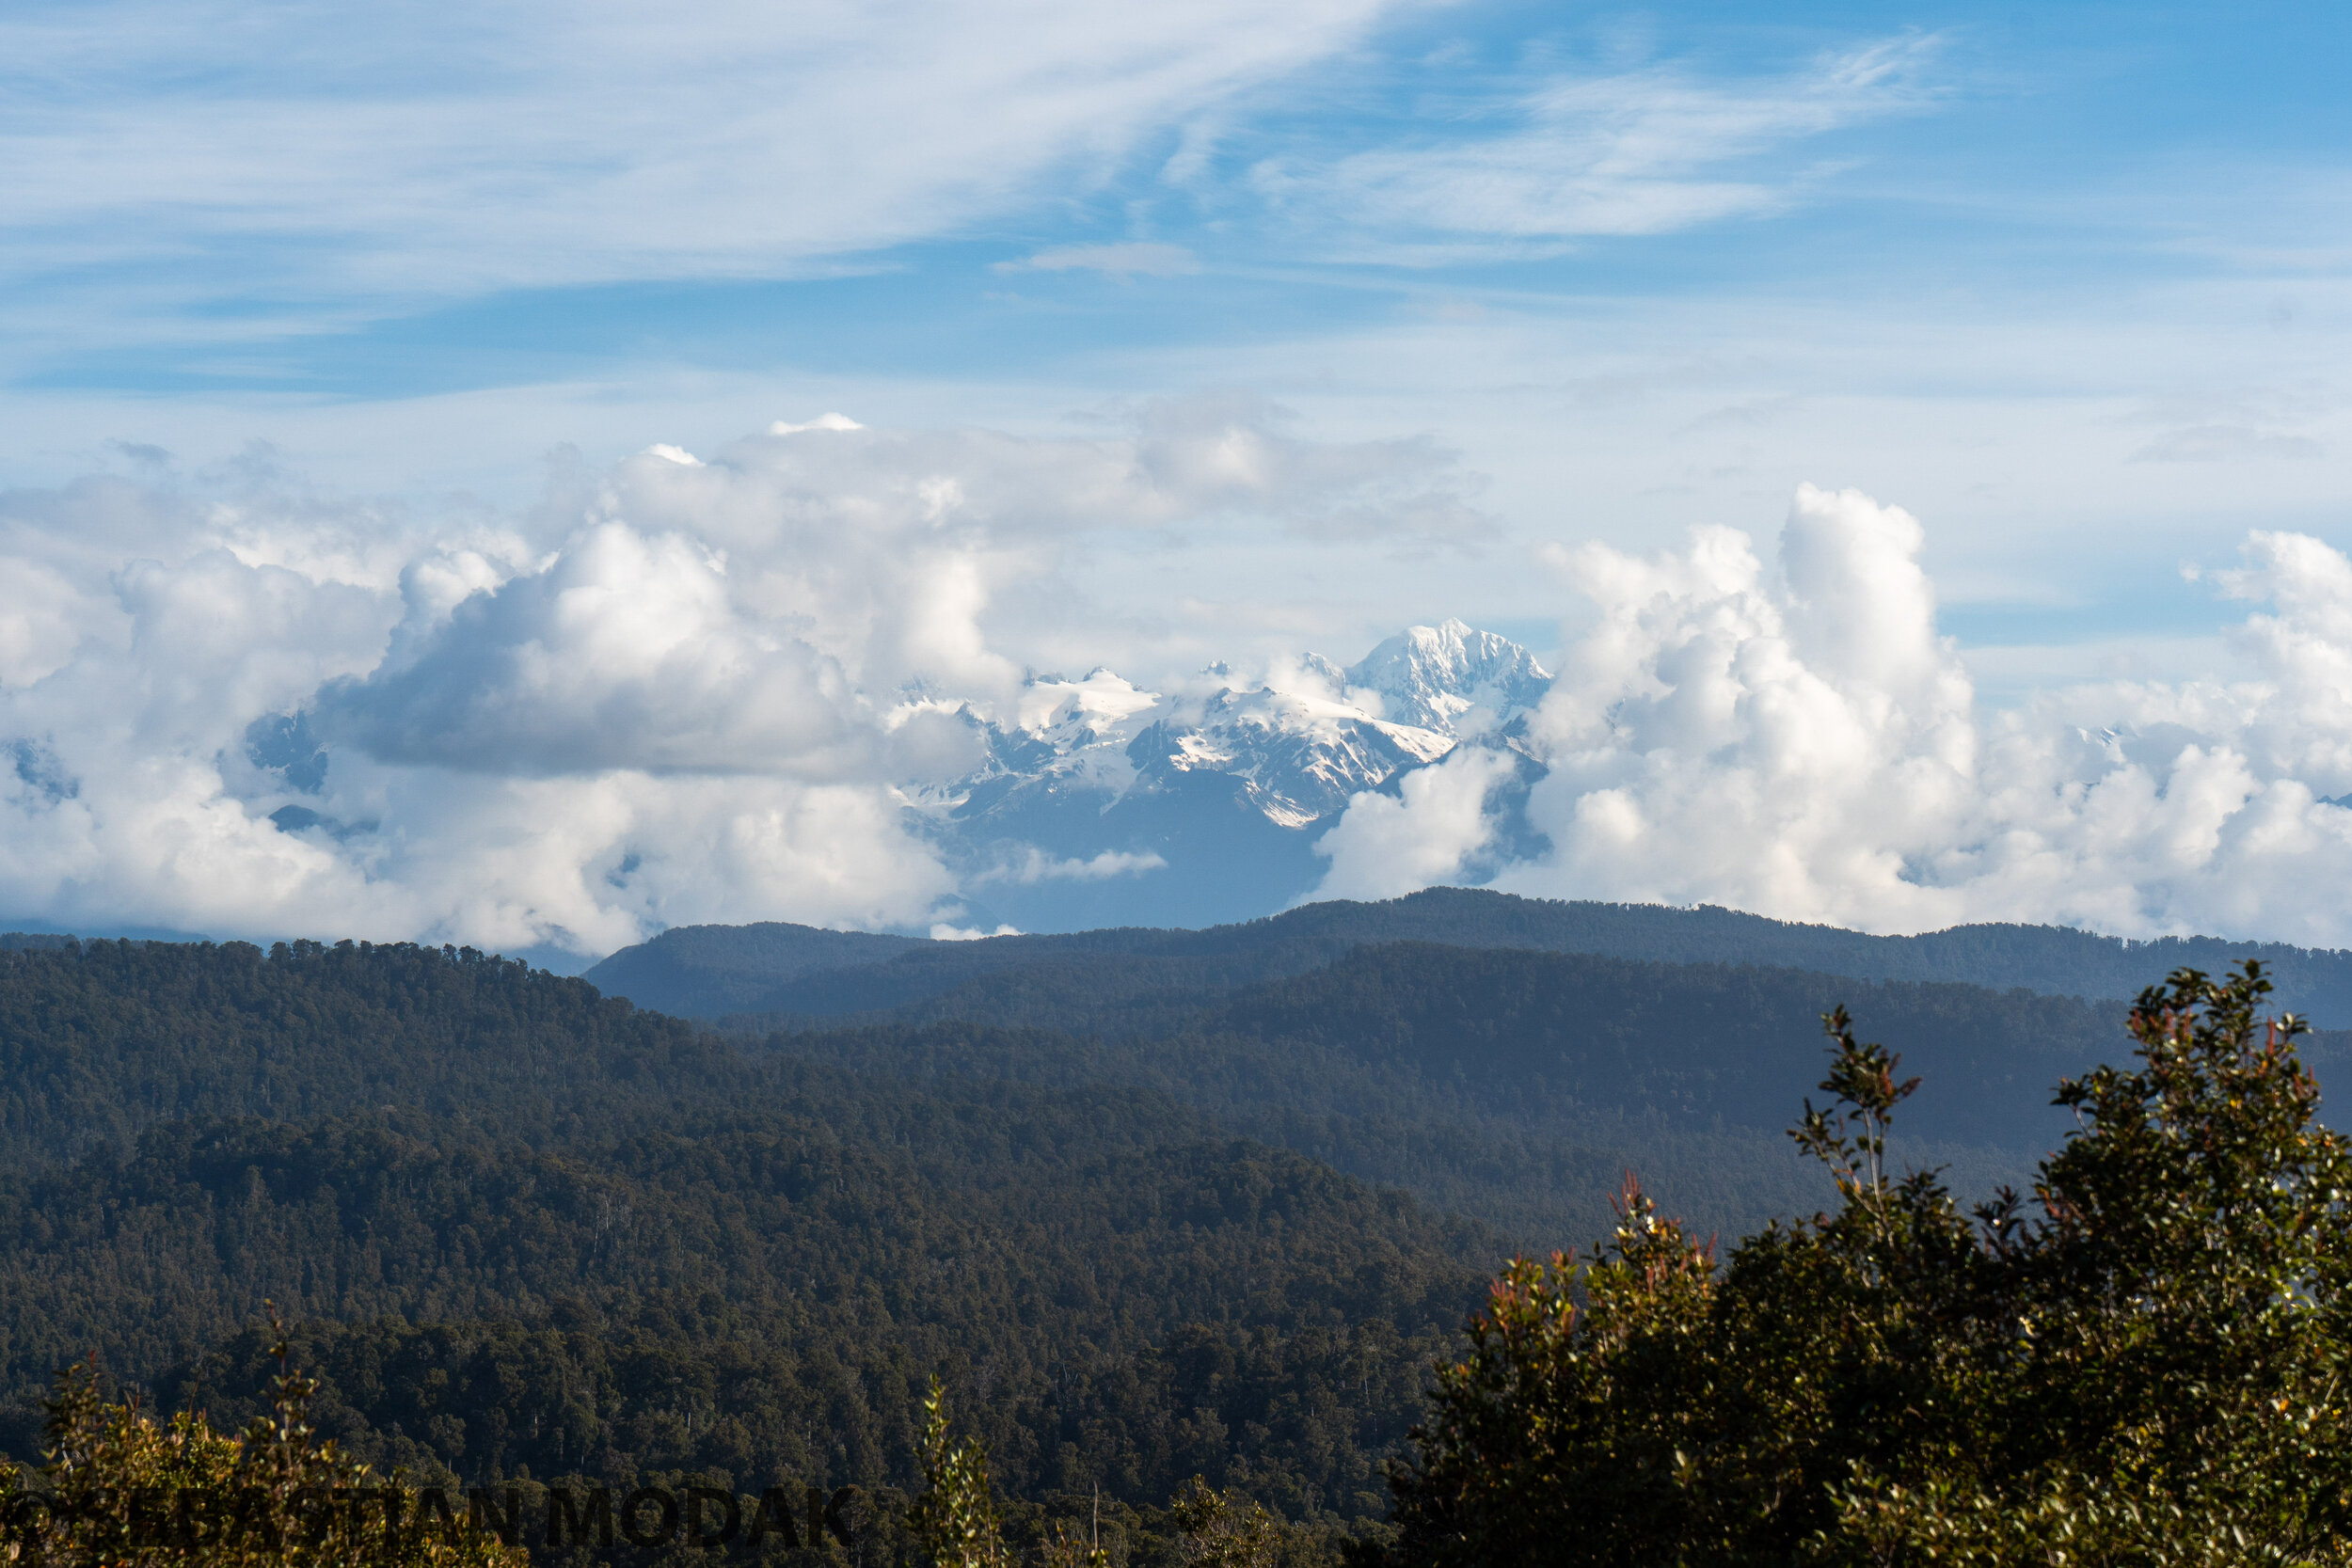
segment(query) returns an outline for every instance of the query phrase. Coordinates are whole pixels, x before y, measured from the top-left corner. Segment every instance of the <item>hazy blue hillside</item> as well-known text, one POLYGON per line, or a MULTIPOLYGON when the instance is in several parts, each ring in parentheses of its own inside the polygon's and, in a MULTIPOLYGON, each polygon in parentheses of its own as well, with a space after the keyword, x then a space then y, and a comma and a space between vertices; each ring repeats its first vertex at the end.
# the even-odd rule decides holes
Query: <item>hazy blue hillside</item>
POLYGON ((952 942, 853 936, 784 925, 682 927, 606 958, 584 976, 609 992, 684 1018, 762 1012, 817 1018, 888 1010, 937 996, 977 977, 1024 966, 1144 958, 1201 960, 1186 983, 1224 988, 1304 972, 1359 943, 1409 942, 1581 953, 1674 962, 1752 963, 1877 979, 1944 981, 2091 998, 2127 999, 2184 964, 2217 972, 2249 956, 2263 958, 2278 985, 2280 1003, 2328 1027, 2352 1026, 2352 954, 2196 937, 2134 942, 2061 927, 1981 924, 1912 937, 1877 937, 1831 927, 1792 924, 1721 909, 1532 900, 1484 890, 1432 889, 1392 901, 1317 903, 1261 920, 1195 931, 1128 928, 952 942))

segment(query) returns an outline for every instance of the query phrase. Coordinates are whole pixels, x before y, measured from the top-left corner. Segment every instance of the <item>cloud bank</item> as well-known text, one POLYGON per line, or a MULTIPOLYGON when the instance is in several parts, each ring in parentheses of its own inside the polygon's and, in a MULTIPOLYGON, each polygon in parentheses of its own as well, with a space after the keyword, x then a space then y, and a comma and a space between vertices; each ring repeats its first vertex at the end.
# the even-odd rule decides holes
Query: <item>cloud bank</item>
MULTIPOLYGON (((836 926, 921 928, 954 911, 955 877, 906 820, 903 791, 969 770, 981 757, 973 714, 1014 713, 1023 690, 1022 626, 1004 626, 998 600, 1013 589, 1066 605, 1065 559, 1107 539, 1145 540, 1237 516, 1257 530, 1315 537, 1339 519, 1411 537, 1445 508, 1450 458, 1423 443, 1321 443, 1298 437, 1261 405, 1230 401, 1145 405, 1095 439, 1028 439, 982 430, 873 431, 839 415, 778 425, 707 457, 660 445, 602 473, 566 473, 527 515, 435 516, 303 496, 257 459, 209 489, 103 478, 0 497, 0 920, 193 930, 222 936, 415 938, 595 957, 675 923, 788 918, 836 926)), ((999 867, 1014 880, 1112 880, 1154 868, 1151 857, 1113 855, 999 867)))
MULTIPOLYGON (((1568 646, 1559 679, 1533 719, 1526 745, 1547 769, 1522 807, 1550 848, 1505 868, 1492 885, 1536 895, 1727 905, 1780 917, 1902 932, 1986 920, 2069 923, 2125 935, 2200 931, 2352 946, 2352 912, 2340 893, 2351 872, 2352 748, 2352 561, 2316 538, 2271 531, 2249 536, 2241 568, 2216 575, 2218 590, 2255 608, 2233 636, 2253 678, 2176 684, 2090 683, 2051 689, 2012 711, 1980 711, 1958 647, 1939 633, 1918 520, 1855 491, 1799 490, 1769 567, 1748 535, 1724 528, 1700 530, 1683 549, 1643 557, 1598 546, 1555 552, 1555 562, 1597 612, 1568 646)), ((1469 753, 1446 761, 1419 795, 1359 798, 1331 835, 1330 890, 1388 891, 1454 879, 1462 861, 1428 870, 1449 846, 1467 857, 1493 837, 1501 806, 1469 753)))
MULTIPOLYGON (((257 458, 211 488, 106 478, 0 497, 0 919, 242 935, 411 938, 593 958, 675 923, 786 919, 842 927, 965 929, 993 892, 1051 884, 1117 890, 1187 872, 1141 845, 953 857, 907 808, 1031 731, 1141 722, 1152 699, 1115 673, 1029 679, 1035 647, 1070 643, 1083 557, 1112 551, 1124 572, 1216 525, 1360 551, 1371 539, 1412 552, 1478 532, 1450 458, 1421 441, 1319 443, 1251 403, 1150 404, 1091 439, 1026 438, 983 430, 870 430, 840 416, 785 422, 706 456, 657 446, 603 472, 564 471, 529 512, 429 514, 303 495, 257 458)), ((1922 524, 1857 492, 1800 489, 1774 550, 1720 526, 1654 556, 1592 545, 1551 552, 1564 581, 1589 600, 1538 708, 1348 802, 1322 840, 1325 896, 1378 897, 1465 879, 1531 895, 1727 904, 1779 916, 1903 931, 1984 919, 2064 921, 2125 934, 2198 930, 2351 945, 2352 808, 2352 564, 2316 538, 2262 531, 2206 587, 2245 606, 2235 678, 2058 686, 2008 710, 1980 705, 1921 563, 1922 524)), ((1224 678, 1132 670, 1172 691, 1224 678)))

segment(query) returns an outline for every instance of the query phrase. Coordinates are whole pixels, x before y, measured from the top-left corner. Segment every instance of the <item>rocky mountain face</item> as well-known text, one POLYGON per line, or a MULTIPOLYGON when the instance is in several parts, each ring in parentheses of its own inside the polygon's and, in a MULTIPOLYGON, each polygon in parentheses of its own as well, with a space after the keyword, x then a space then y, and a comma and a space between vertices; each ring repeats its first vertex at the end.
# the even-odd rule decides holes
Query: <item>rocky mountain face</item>
MULTIPOLYGON (((962 874, 968 928, 1072 929, 1116 925, 1198 926, 1272 913, 1314 888, 1324 869, 1313 844, 1359 792, 1393 789, 1404 776, 1466 744, 1518 750, 1525 720, 1552 679, 1524 646, 1454 621, 1404 630, 1344 669, 1314 655, 1263 683, 1237 683, 1220 666, 1186 693, 1148 692, 1104 668, 1078 679, 1041 674, 1026 684, 1016 713, 993 721, 968 715, 985 743, 986 764, 947 786, 909 793, 909 811, 962 874)), ((1532 778, 1541 768, 1521 753, 1520 772, 1532 778)))

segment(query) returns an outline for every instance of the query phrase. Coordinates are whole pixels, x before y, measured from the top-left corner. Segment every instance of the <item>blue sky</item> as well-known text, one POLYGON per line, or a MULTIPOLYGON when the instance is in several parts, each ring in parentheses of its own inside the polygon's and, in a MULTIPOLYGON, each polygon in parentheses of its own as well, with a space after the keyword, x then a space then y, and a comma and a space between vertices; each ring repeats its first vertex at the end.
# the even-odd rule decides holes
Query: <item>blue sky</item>
MULTIPOLYGON (((700 6, 25 0, 0 13, 0 705, 27 817, 0 837, 0 909, 189 928, 276 930, 365 902, 377 931, 594 949, 671 918, 792 910, 834 924, 920 923, 941 872, 878 824, 909 754, 875 714, 911 689, 1005 703, 1023 671, 1111 667, 1166 687, 1217 660, 1265 671, 1310 648, 1346 662, 1401 626, 1455 616, 1589 661, 1627 607, 1594 583, 1675 582, 1653 626, 1737 626, 1750 654, 1812 608, 1771 563, 1785 523, 1846 540, 1846 575, 1923 610, 1909 669, 1965 661, 1866 718, 1896 757, 1934 729, 1977 802, 1887 849, 1888 864, 1975 856, 2019 819, 1974 762, 2030 733, 2052 800, 2089 800, 2066 746, 2134 720, 2253 769, 2213 799, 2351 789, 2352 655, 2352 297, 2344 13, 2316 5, 1591 7, 1486 4, 839 0, 700 6), (293 712, 344 713, 353 740, 345 837, 296 850, 235 737, 293 712), (757 802, 779 816, 766 882, 711 850, 757 802), (670 863, 676 905, 615 905, 598 865, 670 863), (1721 528, 1753 540, 1762 586, 1724 587, 1721 528), (428 733, 454 714, 484 740, 470 763, 428 733), (867 429, 852 441, 790 430, 835 410, 867 429), (2342 703, 2343 736, 2294 725, 2342 703), (739 663, 771 706, 726 695, 739 663), (854 877, 819 841, 866 845, 854 877)), ((2116 902, 2069 915, 2132 931, 2253 924, 2219 879, 2191 884, 2111 858, 2116 902)), ((1889 925, 1942 917, 1921 906, 1756 893, 1755 907, 1889 925)), ((1960 911, 2065 912, 2021 872, 1960 911)))

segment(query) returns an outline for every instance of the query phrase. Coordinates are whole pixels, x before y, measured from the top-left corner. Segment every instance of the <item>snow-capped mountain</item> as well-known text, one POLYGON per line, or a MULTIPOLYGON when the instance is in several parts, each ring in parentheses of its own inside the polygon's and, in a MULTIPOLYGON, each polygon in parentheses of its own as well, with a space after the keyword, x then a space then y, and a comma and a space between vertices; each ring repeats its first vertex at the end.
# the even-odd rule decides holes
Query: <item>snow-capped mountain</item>
POLYGON ((1377 694, 1384 718, 1450 736, 1481 733, 1537 705, 1552 679, 1527 649, 1497 634, 1476 630, 1451 618, 1437 627, 1413 626, 1377 645, 1364 659, 1342 673, 1349 691, 1377 694))
POLYGON ((1282 828, 1302 829, 1343 808, 1353 794, 1376 786, 1401 770, 1436 761, 1455 744, 1450 734, 1385 721, 1349 704, 1319 695, 1263 688, 1219 690, 1182 717, 1162 720, 1132 740, 1126 750, 1141 779, 1164 779, 1173 774, 1204 773, 1236 780, 1251 807, 1282 828))
POLYGON ((1312 845, 1359 792, 1384 789, 1463 744, 1509 747, 1551 678, 1525 647, 1451 620, 1406 629, 1345 669, 1312 654, 1264 679, 1242 683, 1218 667, 1188 692, 1144 690, 1105 668, 1077 679, 1041 674, 1025 684, 1015 711, 992 719, 969 715, 987 749, 984 766, 952 784, 909 796, 911 812, 961 871, 969 925, 1042 929, 1115 925, 1194 925, 1272 912, 1312 887, 1322 871, 1312 845))

